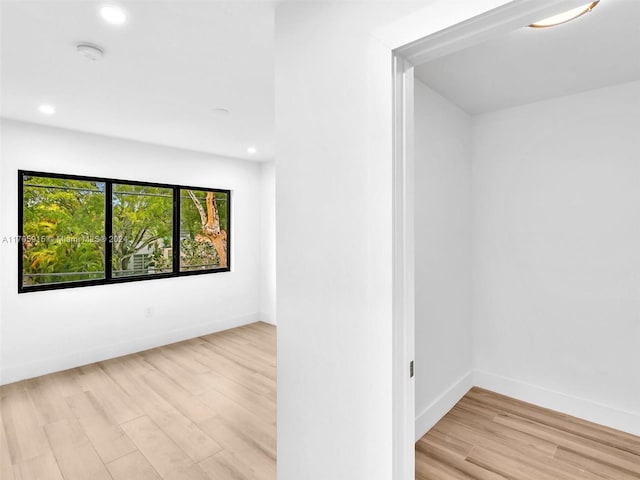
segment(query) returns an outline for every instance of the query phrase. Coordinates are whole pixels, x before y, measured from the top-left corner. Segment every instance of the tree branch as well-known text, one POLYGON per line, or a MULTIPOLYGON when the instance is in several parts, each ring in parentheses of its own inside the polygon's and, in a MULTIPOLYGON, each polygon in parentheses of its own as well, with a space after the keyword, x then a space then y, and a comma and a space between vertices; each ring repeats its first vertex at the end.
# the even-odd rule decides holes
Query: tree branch
POLYGON ((192 190, 187 190, 187 193, 194 203, 200 214, 203 229, 205 229, 207 224, 207 217, 203 207, 202 206, 200 202, 195 195, 192 190))
POLYGON ((220 233, 220 226, 219 215, 213 192, 207 192, 206 200, 208 216, 209 220, 206 225, 207 229, 205 233, 217 235, 220 233))

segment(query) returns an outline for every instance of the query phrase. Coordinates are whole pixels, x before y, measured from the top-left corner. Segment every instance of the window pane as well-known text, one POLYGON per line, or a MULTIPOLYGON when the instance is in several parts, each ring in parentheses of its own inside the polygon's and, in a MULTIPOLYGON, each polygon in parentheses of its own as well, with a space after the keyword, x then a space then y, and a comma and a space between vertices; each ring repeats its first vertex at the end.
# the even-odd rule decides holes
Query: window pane
POLYGON ((104 278, 104 254, 105 184, 101 182, 84 181, 32 176, 25 175, 22 179, 23 183, 23 233, 24 237, 22 245, 23 265, 22 278, 24 287, 104 278))
POLYGON ((180 193, 180 271, 190 271, 228 269, 228 230, 229 194, 225 192, 215 192, 211 191, 182 189, 180 193))
POLYGON ((113 235, 112 252, 112 274, 113 278, 164 273, 170 273, 173 269, 172 245, 173 207, 173 189, 147 186, 120 184, 113 184, 112 201, 112 231, 113 235))

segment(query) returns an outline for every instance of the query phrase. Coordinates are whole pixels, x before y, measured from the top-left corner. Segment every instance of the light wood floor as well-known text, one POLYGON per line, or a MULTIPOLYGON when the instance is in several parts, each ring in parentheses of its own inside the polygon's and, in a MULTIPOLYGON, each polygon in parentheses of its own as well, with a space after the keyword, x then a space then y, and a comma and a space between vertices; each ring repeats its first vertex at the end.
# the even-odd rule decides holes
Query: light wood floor
POLYGON ((276 480, 276 365, 275 328, 261 322, 251 325, 112 360, 1 387, 0 460, 0 480, 211 480, 276 480))
POLYGON ((416 444, 416 480, 453 480, 466 479, 489 480, 640 480, 640 438, 549 410, 544 409, 478 388, 473 388, 445 417, 416 444))

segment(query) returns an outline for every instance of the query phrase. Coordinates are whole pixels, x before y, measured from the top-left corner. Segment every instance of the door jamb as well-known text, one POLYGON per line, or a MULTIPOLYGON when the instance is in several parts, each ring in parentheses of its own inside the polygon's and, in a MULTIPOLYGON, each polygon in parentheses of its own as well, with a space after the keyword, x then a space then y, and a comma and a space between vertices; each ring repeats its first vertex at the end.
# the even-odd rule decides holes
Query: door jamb
POLYGON ((393 347, 394 351, 393 380, 393 436, 394 479, 409 479, 415 476, 414 453, 413 446, 415 434, 415 402, 413 369, 410 365, 414 358, 414 319, 415 315, 414 286, 414 271, 415 265, 414 250, 413 145, 413 66, 401 56, 393 56, 394 112, 393 213, 393 314, 394 318, 393 347))

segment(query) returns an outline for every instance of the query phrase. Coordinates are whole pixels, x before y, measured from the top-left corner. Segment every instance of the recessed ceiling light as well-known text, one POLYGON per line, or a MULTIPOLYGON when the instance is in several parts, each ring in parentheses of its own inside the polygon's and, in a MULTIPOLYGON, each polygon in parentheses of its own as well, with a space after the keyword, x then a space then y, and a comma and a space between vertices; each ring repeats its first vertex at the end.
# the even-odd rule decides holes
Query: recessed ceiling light
POLYGON ((54 106, 53 106, 49 104, 41 104, 38 108, 39 112, 45 115, 49 116, 54 115, 56 111, 54 106))
POLYGON ((255 154, 257 151, 258 150, 254 147, 248 147, 247 149, 247 153, 251 154, 255 154))
POLYGON ((601 0, 597 0, 588 4, 578 7, 551 17, 549 17, 540 21, 530 24, 529 27, 534 28, 544 28, 564 24, 592 11, 599 2, 601 0))
POLYGON ((87 43, 81 43, 76 46, 76 50, 78 54, 89 60, 96 61, 102 59, 104 52, 101 48, 95 45, 87 43))
POLYGON ((230 112, 228 109, 224 108, 214 108, 210 111, 214 114, 220 116, 225 116, 230 114, 230 112))
POLYGON ((100 8, 100 14, 103 19, 107 22, 114 25, 121 25, 125 23, 127 19, 127 14, 122 8, 115 5, 105 5, 100 8))

